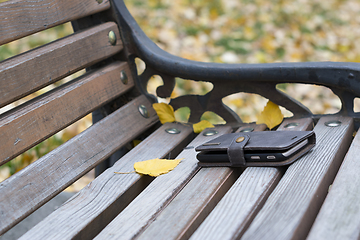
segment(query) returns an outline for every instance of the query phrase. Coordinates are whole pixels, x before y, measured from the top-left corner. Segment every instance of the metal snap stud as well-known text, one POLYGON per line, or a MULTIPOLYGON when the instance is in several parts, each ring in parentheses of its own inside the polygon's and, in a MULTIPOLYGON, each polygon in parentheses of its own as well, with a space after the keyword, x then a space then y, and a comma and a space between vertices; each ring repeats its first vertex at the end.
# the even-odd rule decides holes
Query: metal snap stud
POLYGON ((138 109, 141 115, 146 118, 149 118, 149 113, 146 107, 147 106, 141 105, 139 105, 138 109))
POLYGON ((123 69, 120 73, 120 78, 122 82, 122 83, 126 85, 128 82, 128 78, 126 73, 123 69))
POLYGON ((248 127, 250 128, 245 128, 239 131, 242 132, 253 132, 254 130, 254 128, 252 128, 248 127))
POLYGON ((170 134, 179 134, 181 131, 179 129, 175 128, 169 128, 164 130, 166 131, 166 132, 170 134))
POLYGON ((325 125, 329 127, 336 127, 340 126, 342 122, 337 120, 333 120, 331 121, 325 122, 325 125))
POLYGON ((218 134, 218 131, 214 130, 215 129, 210 129, 206 131, 202 134, 205 136, 212 136, 218 134))
POLYGON ((295 122, 291 122, 291 123, 285 125, 284 128, 294 128, 300 125, 298 124, 300 123, 295 122))
POLYGON ((240 143, 244 141, 245 139, 245 137, 238 137, 235 141, 238 143, 240 143))
POLYGON ((112 45, 116 45, 117 39, 116 40, 116 35, 114 31, 110 31, 108 34, 109 41, 112 45))

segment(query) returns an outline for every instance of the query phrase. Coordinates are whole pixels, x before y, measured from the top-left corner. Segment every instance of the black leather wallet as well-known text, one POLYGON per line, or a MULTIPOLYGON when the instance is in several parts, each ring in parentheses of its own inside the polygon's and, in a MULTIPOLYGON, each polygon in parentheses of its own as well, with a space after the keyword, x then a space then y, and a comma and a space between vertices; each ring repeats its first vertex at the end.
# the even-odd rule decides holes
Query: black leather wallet
POLYGON ((312 131, 261 131, 263 132, 235 133, 226 134, 196 147, 195 151, 201 151, 197 155, 199 162, 199 166, 205 167, 218 166, 244 167, 251 166, 284 166, 292 163, 315 146, 316 140, 315 133, 312 131))

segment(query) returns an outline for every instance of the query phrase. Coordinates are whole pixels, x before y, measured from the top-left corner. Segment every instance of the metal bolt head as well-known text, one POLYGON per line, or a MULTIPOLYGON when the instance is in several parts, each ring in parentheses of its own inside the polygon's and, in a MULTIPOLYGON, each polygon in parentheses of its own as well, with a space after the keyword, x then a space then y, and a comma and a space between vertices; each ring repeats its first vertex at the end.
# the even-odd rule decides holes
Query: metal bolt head
POLYGON ((108 34, 108 38, 110 43, 112 44, 110 45, 116 45, 117 40, 116 35, 114 31, 110 31, 108 34))
POLYGON ((245 137, 241 136, 243 137, 238 137, 235 141, 238 143, 240 143, 244 141, 245 139, 245 137))
POLYGON ((245 128, 239 131, 242 132, 253 132, 254 130, 254 128, 248 127, 250 128, 245 128))
POLYGON ((219 132, 214 129, 210 129, 206 131, 202 134, 205 136, 212 136, 218 134, 218 133, 219 132))
POLYGON ((122 83, 126 85, 128 82, 128 78, 126 73, 123 69, 120 73, 120 78, 122 82, 122 83))
POLYGON ((166 132, 170 134, 179 134, 181 131, 179 129, 175 128, 169 128, 164 130, 166 131, 166 132))
POLYGON ((298 124, 300 123, 294 122, 292 122, 284 126, 284 128, 294 128, 300 125, 298 124))
POLYGON ((146 107, 147 106, 141 105, 139 105, 138 109, 141 115, 145 118, 149 118, 149 113, 146 107))
POLYGON ((332 121, 325 122, 325 125, 329 127, 336 127, 340 126, 342 122, 337 120, 330 120, 332 121))

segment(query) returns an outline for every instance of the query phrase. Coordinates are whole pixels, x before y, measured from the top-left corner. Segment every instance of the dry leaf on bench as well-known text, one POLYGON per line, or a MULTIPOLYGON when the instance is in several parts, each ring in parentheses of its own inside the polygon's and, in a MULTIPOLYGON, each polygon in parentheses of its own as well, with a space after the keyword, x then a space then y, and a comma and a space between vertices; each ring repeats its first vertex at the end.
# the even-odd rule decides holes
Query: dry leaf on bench
POLYGON ((169 122, 174 122, 175 120, 174 110, 172 106, 165 103, 155 103, 152 105, 158 116, 161 123, 163 124, 169 122))
POLYGON ((176 159, 174 160, 162 159, 157 158, 155 159, 139 162, 134 163, 134 168, 137 173, 149 175, 155 177, 156 177, 162 174, 167 173, 172 170, 179 164, 182 159, 176 159))
POLYGON ((258 116, 257 124, 266 124, 267 126, 270 130, 281 123, 284 117, 278 105, 270 101, 269 100, 266 106, 265 106, 263 110, 258 116))
POLYGON ((206 120, 203 120, 195 124, 193 124, 193 130, 195 133, 199 133, 203 131, 204 129, 209 128, 213 128, 214 126, 214 125, 210 123, 210 122, 206 120))

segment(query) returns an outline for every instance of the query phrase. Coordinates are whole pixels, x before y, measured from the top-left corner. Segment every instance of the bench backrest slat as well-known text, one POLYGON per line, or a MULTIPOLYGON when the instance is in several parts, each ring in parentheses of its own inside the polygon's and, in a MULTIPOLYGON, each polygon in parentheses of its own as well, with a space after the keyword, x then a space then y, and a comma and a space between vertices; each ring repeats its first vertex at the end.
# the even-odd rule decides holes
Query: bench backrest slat
POLYGON ((99 12, 103 11, 109 8, 110 4, 108 0, 99 1, 93 0, 30 0, 11 0, 0 4, 0 45, 52 27, 67 22, 99 12))
POLYGON ((10 160, 48 137, 64 128, 92 111, 102 105, 130 89, 134 85, 131 79, 126 85, 122 83, 119 76, 121 70, 125 70, 130 77, 130 71, 126 63, 115 63, 111 65, 86 75, 78 79, 63 85, 46 94, 42 95, 4 115, 0 120, 0 139, 6 139, 2 145, 2 151, 0 151, 0 163, 2 164, 10 160))
POLYGON ((111 56, 121 51, 122 45, 116 23, 109 22, 72 35, 63 39, 54 42, 12 58, 0 63, 0 107, 4 106, 14 101, 39 89, 57 81, 75 72, 88 66, 111 56), (111 45, 108 39, 108 35, 109 31, 114 31, 118 38, 116 45, 111 45))
MULTIPOLYGON (((157 122, 158 118, 150 103, 144 96, 140 96, 83 132, 68 141, 50 153, 44 156, 0 184, 0 210, 1 214, 0 223, 0 235, 43 204, 83 175, 118 149, 123 146, 157 122), (149 118, 143 118, 137 108, 140 104, 146 106, 149 110, 149 118)), ((132 174, 137 178, 138 174, 132 174)), ((111 185, 116 188, 119 186, 111 185)))

